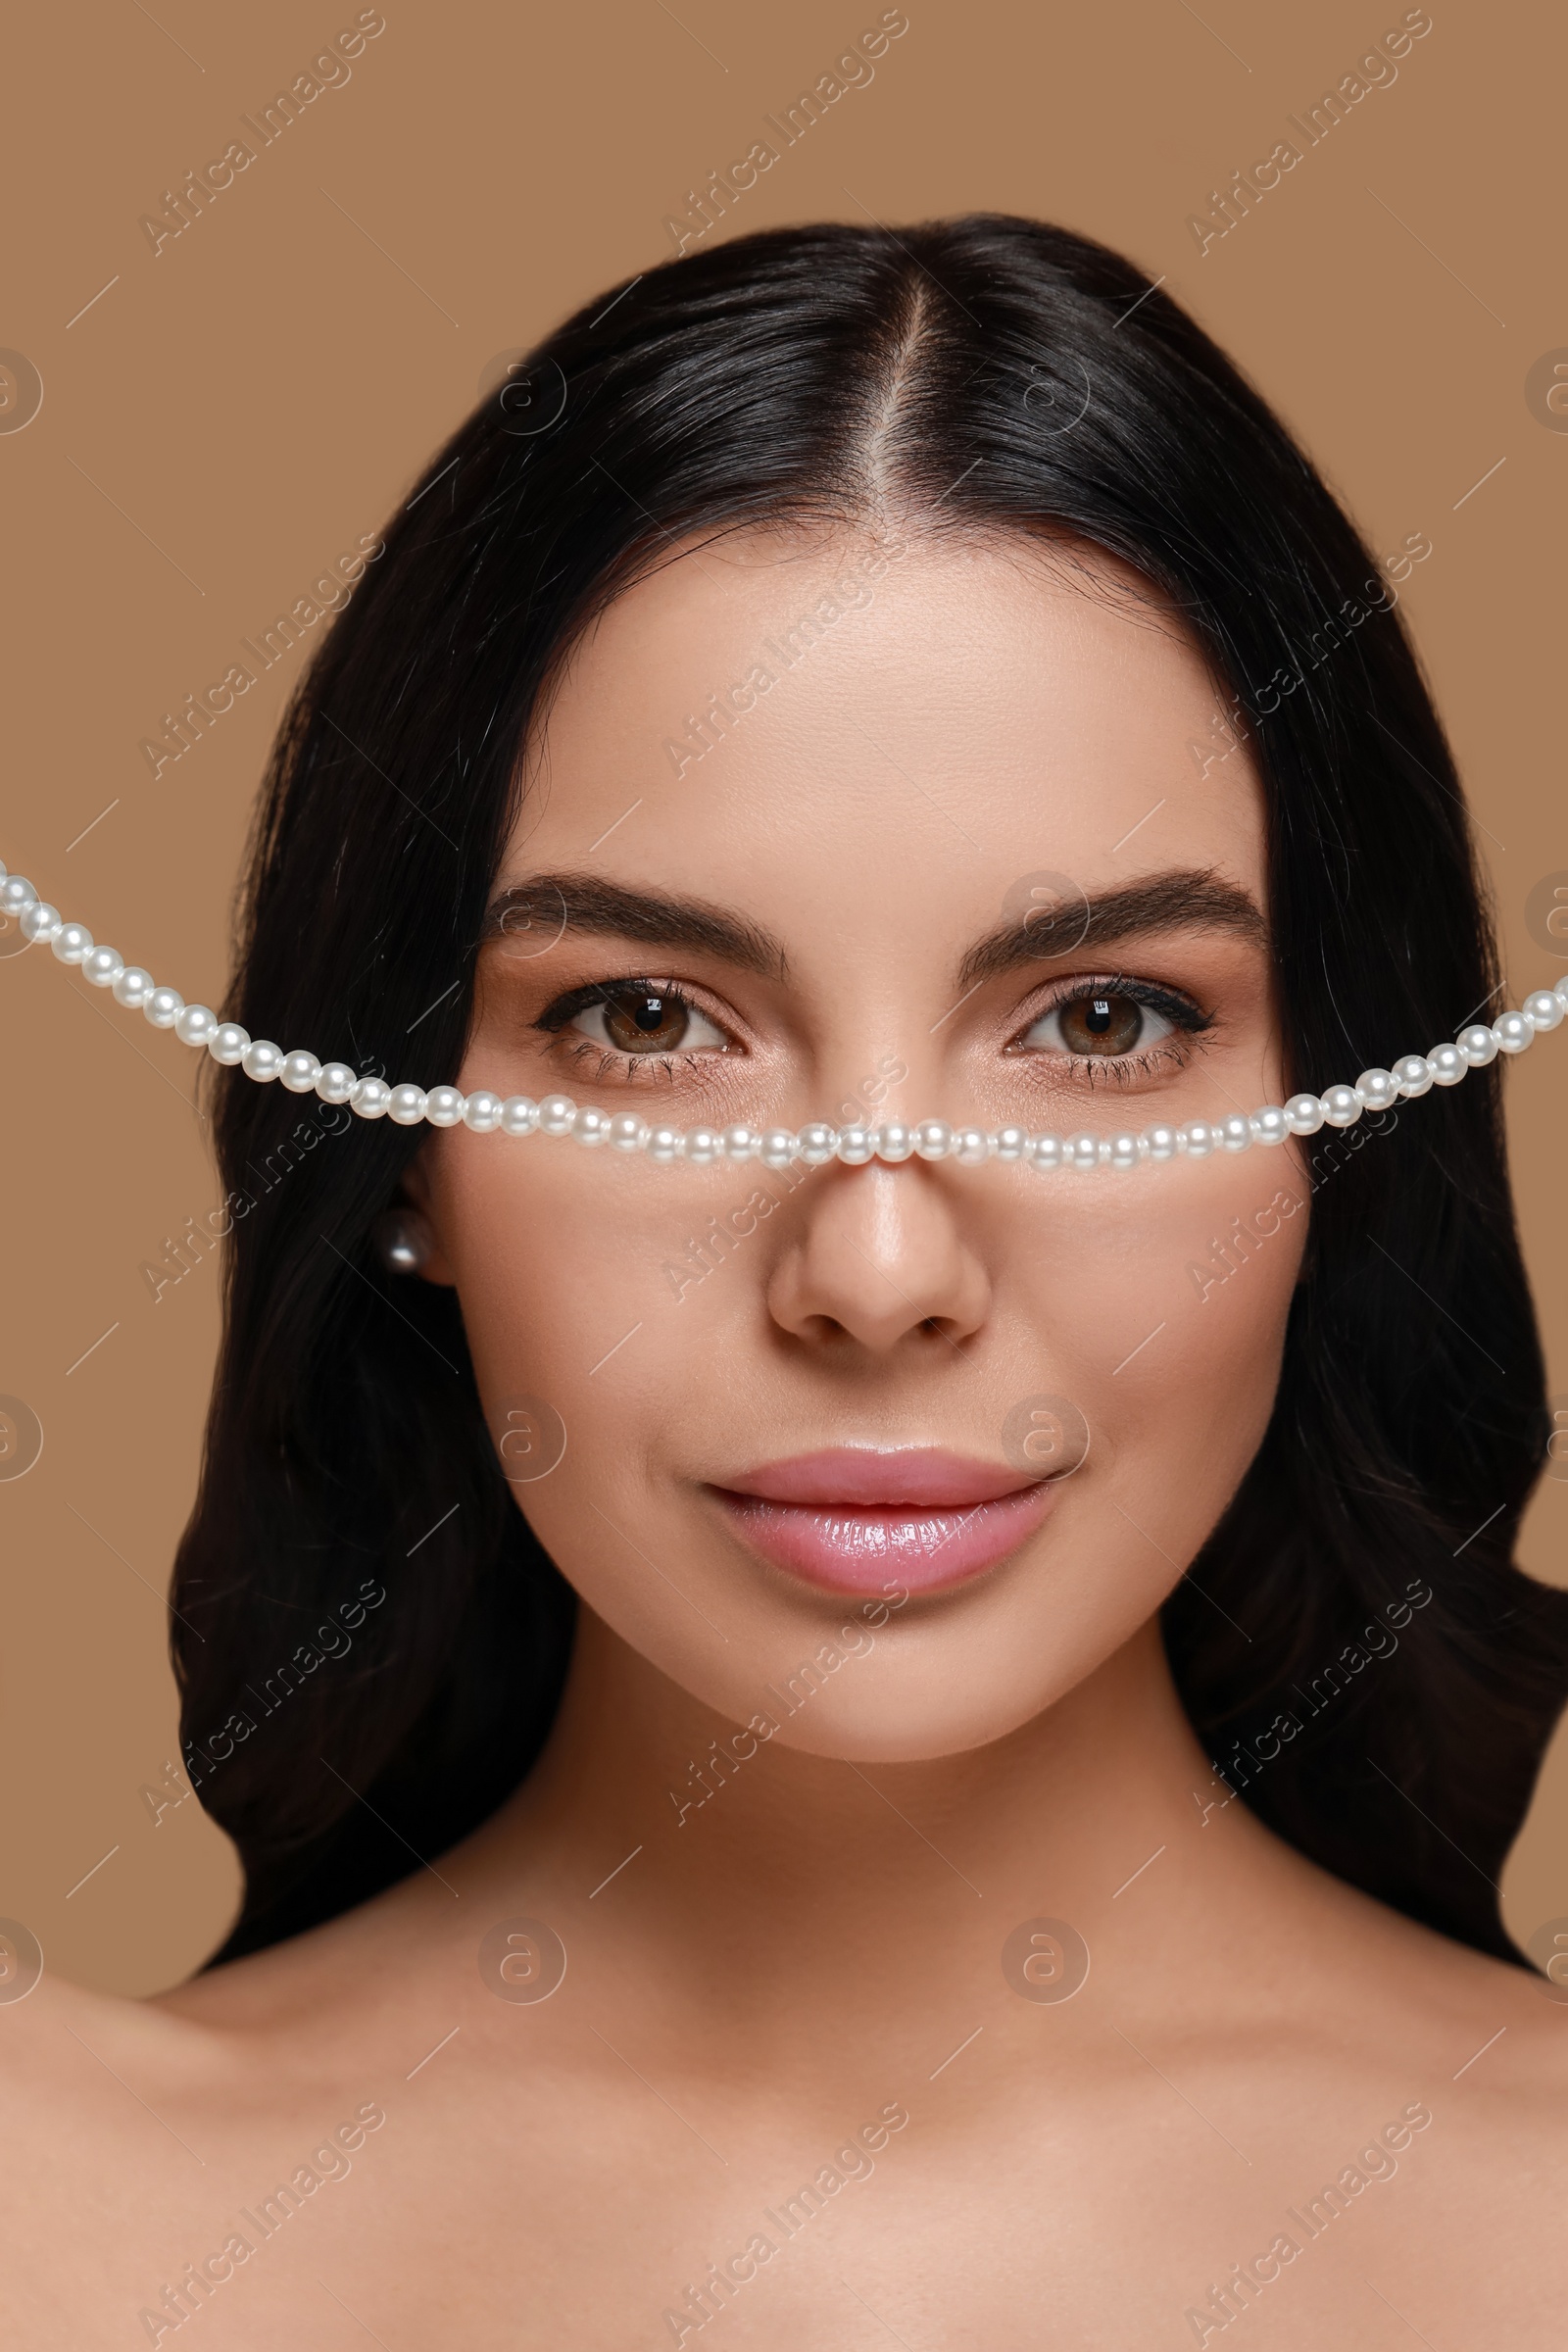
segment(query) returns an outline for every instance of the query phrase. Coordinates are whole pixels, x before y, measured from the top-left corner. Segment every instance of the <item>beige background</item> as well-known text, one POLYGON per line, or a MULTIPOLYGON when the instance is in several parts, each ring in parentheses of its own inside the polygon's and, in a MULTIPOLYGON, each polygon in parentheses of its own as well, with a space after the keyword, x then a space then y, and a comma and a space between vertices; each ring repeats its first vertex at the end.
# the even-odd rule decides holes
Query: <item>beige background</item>
MULTIPOLYGON (((330 0, 275 0, 264 11, 97 0, 34 13, 15 37, 6 159, 13 238, 0 338, 40 371, 44 404, 24 429, 0 434, 7 693, 0 782, 0 856, 65 910, 193 999, 221 1003, 229 902, 267 742, 301 657, 276 664, 195 750, 153 781, 137 745, 388 512, 475 393, 484 367, 617 277, 664 259, 688 189, 738 156, 881 10, 845 0, 500 7, 396 0, 353 70, 156 258, 138 222, 356 17, 330 0)), ((1433 0, 1433 29, 1235 232, 1200 256, 1186 221, 1237 166, 1250 165, 1404 13, 1394 0, 1317 0, 1305 11, 1225 0, 1030 5, 909 0, 909 31, 739 204, 719 234, 816 216, 891 222, 984 207, 1053 218, 1127 251, 1199 316, 1291 421, 1381 553, 1423 531, 1434 551, 1407 581, 1406 607, 1474 798, 1517 1000, 1563 967, 1526 926, 1531 886, 1568 864, 1550 633, 1568 440, 1526 396, 1532 365, 1568 343, 1557 219, 1561 61, 1548 13, 1433 0)), ((36 1466, 0 1484, 0 1712, 5 1808, 0 1912, 30 1924, 54 1968, 92 1984, 143 1991, 178 1979, 221 1934, 237 1885, 228 1845, 190 1799, 155 1823, 144 1792, 177 1751, 161 1592, 192 1493, 216 1333, 217 1280, 209 1262, 154 1301, 138 1268, 218 1197, 191 1099, 194 1057, 35 951, 0 959, 5 1268, 0 1302, 0 1393, 24 1398, 46 1432, 36 1466)), ((1568 1252, 1562 1229, 1568 1046, 1558 1037, 1523 1058, 1506 1082, 1526 1244, 1561 1391, 1568 1392, 1568 1252)), ((1508 1915, 1519 1938, 1568 1906, 1568 1738, 1563 1739, 1509 1873, 1508 1915)), ((1545 1484, 1526 1528, 1525 1562, 1568 1585, 1568 1481, 1545 1484)))

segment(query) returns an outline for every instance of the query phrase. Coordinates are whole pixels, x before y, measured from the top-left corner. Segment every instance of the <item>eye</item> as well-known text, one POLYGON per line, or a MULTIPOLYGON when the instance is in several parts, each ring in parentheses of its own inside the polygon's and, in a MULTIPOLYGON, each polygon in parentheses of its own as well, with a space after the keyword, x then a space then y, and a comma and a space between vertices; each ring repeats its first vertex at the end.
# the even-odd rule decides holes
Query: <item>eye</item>
POLYGON ((598 986, 593 993, 593 1002, 583 1004, 562 1027, 605 1047, 631 1055, 656 1055, 674 1052, 726 1051, 730 1041, 717 1026, 675 989, 649 981, 636 980, 598 986))
POLYGON ((1058 1002, 1035 1021, 1019 1040, 1019 1048, 1081 1057, 1116 1058, 1154 1045, 1175 1033, 1176 1023, 1168 1014, 1130 993, 1109 988, 1092 990, 1058 1002))

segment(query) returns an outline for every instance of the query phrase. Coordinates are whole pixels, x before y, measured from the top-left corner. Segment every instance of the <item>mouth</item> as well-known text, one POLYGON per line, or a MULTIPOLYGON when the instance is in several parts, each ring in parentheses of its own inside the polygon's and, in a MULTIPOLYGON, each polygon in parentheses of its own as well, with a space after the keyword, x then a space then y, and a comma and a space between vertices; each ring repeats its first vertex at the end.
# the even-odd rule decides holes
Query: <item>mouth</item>
POLYGON ((845 1447, 814 1452, 768 1464, 711 1489, 741 1540, 765 1559, 817 1588, 848 1593, 876 1593, 893 1582, 912 1592, 935 1592, 969 1581, 1006 1559, 1048 1517, 1055 1501, 1055 1482, 1034 1480, 1005 1467, 932 1448, 845 1447))

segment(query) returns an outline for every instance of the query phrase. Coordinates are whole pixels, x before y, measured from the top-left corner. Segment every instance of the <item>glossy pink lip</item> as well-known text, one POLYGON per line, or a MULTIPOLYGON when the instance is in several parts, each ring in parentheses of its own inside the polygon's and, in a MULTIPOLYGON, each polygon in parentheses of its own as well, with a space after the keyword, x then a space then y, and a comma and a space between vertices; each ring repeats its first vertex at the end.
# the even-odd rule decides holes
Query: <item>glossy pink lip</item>
POLYGON ((812 1584, 835 1592, 877 1593, 894 1583, 911 1592, 934 1592, 983 1573, 1010 1554, 1045 1519, 1055 1502, 1055 1487, 1004 1467, 930 1447, 884 1451, 868 1448, 830 1448, 763 1466, 713 1489, 739 1534, 762 1556, 812 1584))

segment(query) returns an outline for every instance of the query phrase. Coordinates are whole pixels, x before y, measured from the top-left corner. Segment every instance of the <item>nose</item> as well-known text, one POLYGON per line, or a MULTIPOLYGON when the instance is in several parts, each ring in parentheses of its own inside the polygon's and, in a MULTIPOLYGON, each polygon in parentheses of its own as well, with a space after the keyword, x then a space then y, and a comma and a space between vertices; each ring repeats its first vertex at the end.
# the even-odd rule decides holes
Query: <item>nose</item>
POLYGON ((958 1345, 983 1324, 991 1304, 991 1282, 982 1262, 962 1238, 941 1180, 920 1163, 893 1166, 871 1162, 859 1167, 828 1167, 815 1176, 803 1230, 775 1264, 766 1295, 769 1311, 778 1327, 816 1346, 852 1341, 870 1352, 885 1355, 912 1337, 915 1344, 940 1338, 958 1345))

